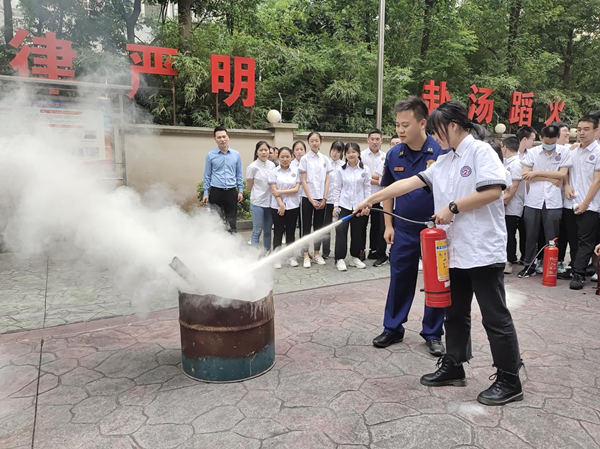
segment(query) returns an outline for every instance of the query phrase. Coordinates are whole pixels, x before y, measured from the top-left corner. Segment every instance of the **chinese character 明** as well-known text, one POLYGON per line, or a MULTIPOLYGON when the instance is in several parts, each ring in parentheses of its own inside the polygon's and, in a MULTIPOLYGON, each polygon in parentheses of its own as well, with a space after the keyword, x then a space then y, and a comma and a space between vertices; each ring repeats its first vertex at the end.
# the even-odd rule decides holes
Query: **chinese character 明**
POLYGON ((509 124, 517 123, 518 126, 531 126, 532 118, 532 107, 534 95, 534 92, 525 93, 514 91, 511 97, 511 105, 509 113, 509 124))
POLYGON ((488 98, 494 90, 489 88, 480 88, 473 84, 470 89, 471 91, 469 98, 471 102, 468 113, 469 120, 473 120, 474 116, 478 124, 484 122, 489 124, 492 121, 494 102, 495 101, 488 98), (482 94, 478 98, 477 94, 482 94))
POLYGON ((423 92, 421 96, 426 103, 430 112, 432 111, 442 104, 446 102, 451 100, 450 96, 446 89, 446 81, 441 81, 439 86, 436 86, 434 80, 429 80, 428 83, 423 86, 423 92))
POLYGON ((565 103, 557 99, 553 102, 548 102, 548 106, 550 110, 550 117, 546 120, 545 125, 547 126, 555 122, 560 122, 561 120, 559 115, 562 111, 564 107, 565 103))
POLYGON ((255 60, 251 58, 241 57, 234 57, 234 73, 233 92, 231 89, 231 74, 230 57, 221 55, 211 55, 211 89, 212 93, 217 93, 221 90, 228 93, 231 92, 230 96, 223 101, 231 107, 240 96, 242 89, 247 89, 246 99, 242 99, 242 104, 246 107, 250 107, 254 105, 255 99, 255 60))
POLYGON ((127 51, 131 52, 130 57, 135 65, 131 65, 131 81, 132 91, 126 95, 130 98, 134 97, 139 87, 140 73, 173 76, 177 75, 178 71, 172 67, 173 59, 169 56, 174 56, 178 54, 177 49, 148 46, 136 44, 126 44, 127 51), (163 56, 168 56, 163 60, 163 56), (142 55, 140 56, 139 51, 142 55))
MULTIPOLYGON (((41 77, 54 80, 66 79, 70 79, 74 78, 73 61, 77 56, 76 52, 72 50, 71 41, 56 39, 56 34, 52 32, 46 32, 44 37, 32 37, 33 46, 26 45, 21 48, 16 56, 10 63, 11 67, 16 70, 19 76, 29 77, 31 73, 34 77, 41 77), (29 55, 33 55, 33 64, 30 72, 29 61, 29 55)), ((29 34, 27 30, 19 28, 14 37, 8 44, 14 48, 19 48, 29 34)), ((50 94, 58 94, 58 90, 52 89, 50 94)))

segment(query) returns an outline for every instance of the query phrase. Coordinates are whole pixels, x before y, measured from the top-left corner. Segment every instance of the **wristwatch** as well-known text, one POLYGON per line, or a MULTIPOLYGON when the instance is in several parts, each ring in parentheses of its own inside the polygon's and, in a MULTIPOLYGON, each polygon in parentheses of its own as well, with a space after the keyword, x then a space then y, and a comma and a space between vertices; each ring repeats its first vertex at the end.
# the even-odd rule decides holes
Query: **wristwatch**
POLYGON ((454 214, 458 214, 459 212, 458 207, 454 201, 451 201, 449 204, 449 210, 454 214))

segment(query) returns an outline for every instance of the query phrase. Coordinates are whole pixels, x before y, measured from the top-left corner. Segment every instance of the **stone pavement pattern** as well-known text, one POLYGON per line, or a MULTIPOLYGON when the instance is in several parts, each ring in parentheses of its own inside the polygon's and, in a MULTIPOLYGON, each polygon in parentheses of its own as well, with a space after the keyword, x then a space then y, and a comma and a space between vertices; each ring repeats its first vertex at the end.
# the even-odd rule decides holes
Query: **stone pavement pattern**
MULTIPOLYGON (((416 299, 404 342, 383 350, 372 347, 371 339, 380 332, 387 282, 375 281, 276 295, 276 363, 273 369, 259 378, 234 384, 206 384, 189 379, 182 373, 177 310, 156 312, 146 322, 127 317, 0 335, 0 448, 212 448, 222 449, 283 448, 506 448, 598 448, 600 444, 600 343, 600 300, 589 287, 581 292, 541 287, 539 277, 520 281, 511 277, 507 287, 526 368, 521 372, 526 400, 501 407, 484 407, 475 401, 476 395, 490 384, 488 377, 493 371, 488 344, 475 306, 473 324, 474 358, 467 367, 468 387, 428 388, 420 385, 419 376, 432 370, 435 364, 418 334, 423 307, 422 298, 416 299)), ((26 293, 34 300, 40 294, 34 288, 26 293)))

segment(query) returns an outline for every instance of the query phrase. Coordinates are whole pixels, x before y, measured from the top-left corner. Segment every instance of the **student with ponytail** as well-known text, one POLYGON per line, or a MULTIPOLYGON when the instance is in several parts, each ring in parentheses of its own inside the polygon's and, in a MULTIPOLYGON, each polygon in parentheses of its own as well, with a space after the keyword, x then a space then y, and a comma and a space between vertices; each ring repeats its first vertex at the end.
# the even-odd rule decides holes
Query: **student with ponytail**
POLYGON ((472 358, 471 337, 471 305, 474 293, 477 299, 490 345, 494 365, 497 369, 492 386, 478 395, 477 400, 485 405, 500 405, 524 399, 518 371, 522 365, 517 336, 511 315, 506 304, 503 269, 506 261, 506 247, 507 235, 504 220, 503 191, 506 187, 505 169, 497 156, 488 144, 481 141, 485 136, 485 129, 469 120, 466 108, 455 100, 441 105, 430 114, 428 124, 444 146, 452 149, 418 175, 398 181, 363 201, 355 210, 367 214, 372 205, 423 188, 433 190, 435 212, 434 218, 437 225, 447 225, 447 232, 452 303, 445 311, 446 353, 440 360, 437 371, 421 376, 421 384, 428 386, 465 386, 467 382, 463 365, 472 358))

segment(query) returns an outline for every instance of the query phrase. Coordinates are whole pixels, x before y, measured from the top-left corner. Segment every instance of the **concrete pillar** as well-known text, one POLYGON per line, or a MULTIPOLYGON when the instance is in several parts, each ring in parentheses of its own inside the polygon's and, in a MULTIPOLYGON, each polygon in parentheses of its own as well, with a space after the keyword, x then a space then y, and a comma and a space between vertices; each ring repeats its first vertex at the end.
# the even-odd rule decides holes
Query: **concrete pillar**
POLYGON ((294 133, 298 126, 297 124, 285 123, 278 123, 274 124, 269 124, 264 128, 268 131, 272 132, 274 135, 273 141, 273 145, 279 148, 283 146, 292 147, 294 140, 294 133))

